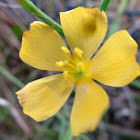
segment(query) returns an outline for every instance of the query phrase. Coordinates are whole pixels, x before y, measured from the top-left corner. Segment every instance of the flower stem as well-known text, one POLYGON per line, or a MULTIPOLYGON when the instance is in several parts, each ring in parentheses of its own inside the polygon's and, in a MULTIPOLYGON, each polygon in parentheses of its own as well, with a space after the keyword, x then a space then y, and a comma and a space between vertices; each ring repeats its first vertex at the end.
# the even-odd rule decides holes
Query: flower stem
POLYGON ((59 33, 64 34, 62 29, 61 25, 48 16, 38 8, 29 0, 17 0, 17 2, 27 10, 36 16, 44 22, 50 26, 58 31, 59 33))
POLYGON ((71 135, 72 131, 71 133, 71 128, 70 124, 69 124, 66 134, 64 138, 64 140, 71 140, 71 139, 72 133, 71 135))
POLYGON ((100 9, 101 11, 105 11, 110 1, 111 0, 102 0, 101 2, 100 9))

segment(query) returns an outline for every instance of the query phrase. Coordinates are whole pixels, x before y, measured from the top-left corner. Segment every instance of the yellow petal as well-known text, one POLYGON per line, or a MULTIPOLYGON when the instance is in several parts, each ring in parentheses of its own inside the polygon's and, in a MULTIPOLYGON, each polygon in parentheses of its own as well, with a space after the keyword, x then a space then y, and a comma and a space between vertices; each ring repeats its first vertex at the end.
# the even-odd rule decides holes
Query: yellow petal
POLYGON ((66 38, 73 52, 74 52, 74 48, 77 47, 81 49, 84 53, 83 56, 88 62, 92 56, 98 48, 103 40, 106 34, 108 25, 107 18, 104 12, 100 12, 100 10, 96 8, 92 9, 82 8, 84 7, 79 7, 75 9, 67 12, 61 12, 60 14, 61 24, 66 38))
POLYGON ((124 31, 120 31, 111 36, 99 51, 93 58, 90 63, 89 76, 94 79, 95 79, 100 82, 107 85, 112 86, 118 87, 123 86, 129 83, 135 79, 136 77, 140 75, 140 68, 137 62, 136 63, 137 45, 135 41, 134 41, 128 33, 127 31, 123 30, 124 31))
POLYGON ((108 109, 109 105, 109 100, 107 95, 105 91, 100 86, 90 79, 86 78, 78 82, 77 84, 74 103, 72 110, 71 119, 72 132, 75 136, 88 131, 91 131, 95 130, 95 129, 102 118, 103 115, 106 110, 108 109))
POLYGON ((51 76, 34 81, 26 85, 24 88, 17 92, 18 98, 20 103, 23 108, 23 112, 31 117, 37 121, 42 121, 47 119, 56 113, 61 108, 68 98, 73 88, 75 83, 70 79, 69 78, 65 79, 63 78, 63 74, 59 74, 57 75, 51 76))
POLYGON ((47 25, 41 22, 37 22, 37 21, 31 24, 30 30, 24 33, 22 40, 22 47, 20 51, 20 58, 26 63, 34 67, 39 69, 46 70, 59 71, 60 69, 60 68, 56 66, 56 62, 65 60, 64 52, 61 49, 62 45, 66 47, 64 42, 60 36, 54 29, 47 25))

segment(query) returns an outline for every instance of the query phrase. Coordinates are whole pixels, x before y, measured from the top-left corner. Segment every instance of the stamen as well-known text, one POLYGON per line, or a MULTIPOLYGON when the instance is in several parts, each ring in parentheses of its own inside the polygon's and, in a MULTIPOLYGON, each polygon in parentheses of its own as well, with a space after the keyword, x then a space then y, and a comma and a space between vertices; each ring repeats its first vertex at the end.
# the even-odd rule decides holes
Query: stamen
POLYGON ((76 64, 76 62, 69 58, 69 57, 65 52, 65 56, 67 59, 75 64, 76 64))
POLYGON ((76 47, 74 50, 75 53, 78 57, 82 58, 83 51, 80 49, 76 47))
POLYGON ((66 79, 68 76, 68 71, 64 71, 63 74, 64 78, 66 79))
POLYGON ((68 63, 67 65, 78 71, 78 69, 74 66, 72 64, 68 63))
POLYGON ((68 64, 70 62, 67 60, 63 61, 56 62, 56 65, 59 67, 63 67, 63 66, 68 64))
POLYGON ((70 61, 76 64, 74 60, 73 62, 72 58, 71 60, 67 54, 70 53, 69 49, 65 48, 67 47, 62 46, 61 49, 65 54, 65 57, 70 61))
POLYGON ((86 62, 82 56, 81 58, 84 63, 86 63, 86 62))
POLYGON ((69 77, 75 81, 75 78, 74 77, 70 75, 68 71, 64 71, 63 74, 63 75, 65 79, 69 77))
POLYGON ((56 62, 56 65, 59 67, 63 67, 64 64, 63 61, 58 61, 60 62, 56 62))
POLYGON ((67 47, 62 46, 61 49, 62 51, 66 53, 70 53, 69 49, 65 48, 67 47))

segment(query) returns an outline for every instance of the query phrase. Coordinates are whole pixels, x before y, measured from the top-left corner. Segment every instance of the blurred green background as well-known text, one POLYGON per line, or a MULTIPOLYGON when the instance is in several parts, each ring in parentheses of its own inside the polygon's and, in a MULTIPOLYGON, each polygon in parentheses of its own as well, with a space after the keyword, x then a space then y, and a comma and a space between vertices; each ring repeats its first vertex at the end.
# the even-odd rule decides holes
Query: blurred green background
MULTIPOLYGON (((0 140, 66 140, 66 136, 68 131, 70 116, 71 109, 74 97, 74 90, 73 92, 68 100, 62 108, 57 114, 46 121, 39 123, 36 122, 31 118, 23 113, 16 96, 14 93, 22 87, 27 83, 36 79, 44 77, 50 75, 55 74, 55 72, 49 71, 44 71, 38 70, 22 62, 19 57, 19 52, 21 45, 20 45, 22 37, 23 32, 29 29, 30 24, 34 21, 39 19, 24 9, 18 4, 16 0, 0 0, 0 140)), ((140 78, 138 78, 129 85, 121 88, 117 88, 109 87, 101 85, 107 92, 110 98, 111 106, 96 130, 97 131, 70 138, 73 140, 139 140, 140 138, 140 78)), ((106 10, 106 13, 108 17, 109 26, 107 35, 105 40, 111 35, 115 32, 124 29, 128 30, 131 36, 135 39, 140 47, 140 0, 112 0, 106 10)), ((58 22, 59 22, 59 11, 65 11, 81 6, 90 8, 96 5, 100 5, 101 0, 31 0, 35 5, 49 16, 58 22)), ((137 58, 139 65, 140 63, 140 50, 139 48, 137 58)))

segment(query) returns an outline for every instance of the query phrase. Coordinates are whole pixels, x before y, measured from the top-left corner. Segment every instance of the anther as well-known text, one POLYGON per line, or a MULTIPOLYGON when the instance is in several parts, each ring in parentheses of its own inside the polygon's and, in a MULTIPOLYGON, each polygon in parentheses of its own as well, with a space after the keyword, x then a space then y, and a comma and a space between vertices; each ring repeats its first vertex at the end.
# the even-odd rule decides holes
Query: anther
POLYGON ((56 65, 59 67, 63 67, 64 64, 63 61, 58 61, 60 62, 56 62, 56 65))
POLYGON ((68 71, 64 71, 63 74, 64 78, 66 79, 68 76, 68 71))
POLYGON ((75 53, 78 57, 82 58, 83 51, 80 49, 76 47, 74 50, 75 53))
POLYGON ((68 64, 70 62, 67 60, 63 61, 56 62, 56 65, 59 67, 63 67, 63 66, 68 64))
POLYGON ((67 47, 62 46, 61 49, 62 51, 66 53, 70 53, 69 49, 65 48, 67 47))

